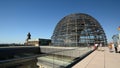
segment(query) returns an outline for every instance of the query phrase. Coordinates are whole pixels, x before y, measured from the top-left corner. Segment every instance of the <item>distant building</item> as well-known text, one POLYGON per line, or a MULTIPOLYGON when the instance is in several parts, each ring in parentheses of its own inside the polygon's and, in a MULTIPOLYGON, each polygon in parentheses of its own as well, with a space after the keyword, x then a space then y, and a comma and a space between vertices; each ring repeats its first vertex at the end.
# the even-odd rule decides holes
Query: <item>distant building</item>
POLYGON ((25 46, 26 45, 39 46, 40 44, 40 40, 38 39, 29 39, 25 42, 25 46))
POLYGON ((41 39, 40 37, 39 42, 39 44, 42 45, 50 45, 51 43, 51 39, 41 39))
POLYGON ((51 44, 51 40, 49 39, 29 39, 29 40, 25 42, 25 45, 37 46, 41 46, 50 45, 51 44))
POLYGON ((41 38, 35 39, 31 39, 31 34, 29 32, 27 35, 27 38, 24 44, 27 45, 35 46, 46 45, 50 45, 51 44, 51 40, 49 39, 39 39, 41 38))

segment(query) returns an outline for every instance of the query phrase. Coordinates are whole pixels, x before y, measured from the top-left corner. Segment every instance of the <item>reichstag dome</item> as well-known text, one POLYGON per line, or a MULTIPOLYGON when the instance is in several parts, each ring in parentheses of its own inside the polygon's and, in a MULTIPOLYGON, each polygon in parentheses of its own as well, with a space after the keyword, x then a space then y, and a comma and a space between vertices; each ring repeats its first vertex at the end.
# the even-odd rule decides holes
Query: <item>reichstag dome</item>
POLYGON ((95 43, 99 43, 97 44, 102 43, 104 45, 108 44, 107 43, 107 41, 105 33, 102 27, 98 21, 94 18, 91 16, 87 14, 81 13, 77 13, 75 14, 71 14, 66 16, 59 21, 54 30, 53 34, 51 38, 52 39, 52 43, 53 45, 66 46, 83 46, 94 45, 95 43))

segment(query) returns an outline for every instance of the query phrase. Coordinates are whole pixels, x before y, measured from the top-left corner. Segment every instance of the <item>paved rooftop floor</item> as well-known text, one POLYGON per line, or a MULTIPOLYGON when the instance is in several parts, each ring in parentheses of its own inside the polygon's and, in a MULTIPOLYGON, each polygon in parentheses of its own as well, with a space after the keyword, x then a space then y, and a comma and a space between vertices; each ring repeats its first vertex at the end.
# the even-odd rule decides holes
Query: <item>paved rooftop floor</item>
POLYGON ((113 48, 113 52, 110 52, 108 48, 109 47, 103 47, 100 49, 96 50, 81 61, 72 67, 73 68, 120 68, 120 53, 115 53, 113 48))

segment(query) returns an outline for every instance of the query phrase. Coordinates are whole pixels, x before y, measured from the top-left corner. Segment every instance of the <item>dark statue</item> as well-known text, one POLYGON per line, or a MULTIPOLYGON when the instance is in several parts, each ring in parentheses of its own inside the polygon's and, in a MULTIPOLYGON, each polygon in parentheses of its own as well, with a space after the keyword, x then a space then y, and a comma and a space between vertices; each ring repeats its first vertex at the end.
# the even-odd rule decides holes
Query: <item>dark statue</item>
POLYGON ((27 35, 27 40, 31 39, 31 36, 30 31, 27 35))

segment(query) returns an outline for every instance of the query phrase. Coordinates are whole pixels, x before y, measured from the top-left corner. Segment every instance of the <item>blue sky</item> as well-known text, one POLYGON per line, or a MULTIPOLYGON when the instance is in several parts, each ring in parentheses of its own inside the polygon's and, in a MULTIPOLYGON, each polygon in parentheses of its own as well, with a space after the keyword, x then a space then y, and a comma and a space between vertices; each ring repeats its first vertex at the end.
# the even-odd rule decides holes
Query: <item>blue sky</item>
POLYGON ((0 43, 24 43, 27 33, 30 32, 32 36, 32 38, 51 38, 53 32, 56 25, 64 16, 74 13, 85 13, 90 15, 99 21, 103 28, 107 36, 108 41, 112 41, 111 37, 115 34, 119 33, 117 29, 119 25, 120 27, 120 0, 0 0, 0 43))

